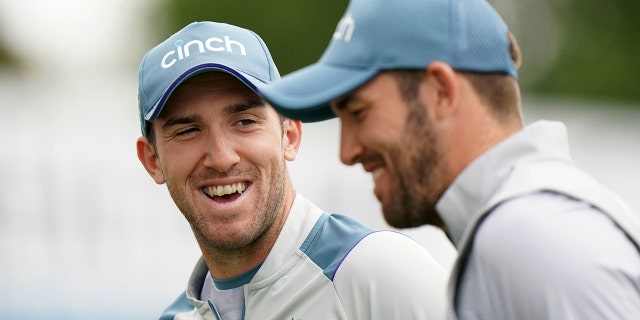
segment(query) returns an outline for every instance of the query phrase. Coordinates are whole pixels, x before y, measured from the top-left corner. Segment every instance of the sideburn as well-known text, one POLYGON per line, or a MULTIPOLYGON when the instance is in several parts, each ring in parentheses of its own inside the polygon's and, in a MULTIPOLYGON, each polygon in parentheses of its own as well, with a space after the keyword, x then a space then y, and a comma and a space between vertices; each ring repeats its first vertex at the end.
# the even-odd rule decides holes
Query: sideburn
POLYGON ((442 173, 437 170, 441 170, 442 155, 438 140, 427 111, 427 106, 416 99, 406 103, 408 109, 405 132, 407 142, 413 145, 405 150, 409 154, 406 158, 408 162, 405 167, 410 168, 413 172, 412 176, 410 172, 406 172, 408 178, 398 182, 405 185, 400 187, 408 190, 404 194, 405 200, 409 214, 413 224, 430 224, 441 228, 445 225, 435 209, 435 204, 442 194, 443 190, 438 190, 441 186, 434 184, 441 181, 442 173))

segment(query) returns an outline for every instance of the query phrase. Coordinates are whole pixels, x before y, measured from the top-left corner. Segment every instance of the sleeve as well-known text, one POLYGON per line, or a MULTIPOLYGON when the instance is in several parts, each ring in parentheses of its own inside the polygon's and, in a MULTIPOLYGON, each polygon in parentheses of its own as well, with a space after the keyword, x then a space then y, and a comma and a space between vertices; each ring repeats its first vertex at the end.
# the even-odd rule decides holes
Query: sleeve
POLYGON ((350 319, 444 319, 446 312, 446 288, 449 274, 430 254, 427 250, 406 235, 391 231, 379 231, 368 235, 359 242, 344 259, 335 275, 334 284, 338 295, 350 319))

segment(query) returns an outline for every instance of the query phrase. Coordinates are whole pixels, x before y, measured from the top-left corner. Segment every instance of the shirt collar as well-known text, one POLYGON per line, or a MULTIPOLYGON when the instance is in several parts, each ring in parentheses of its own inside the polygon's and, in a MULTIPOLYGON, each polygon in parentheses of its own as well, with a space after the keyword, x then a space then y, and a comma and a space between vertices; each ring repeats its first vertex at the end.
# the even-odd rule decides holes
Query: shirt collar
POLYGON ((506 139, 476 159, 463 170, 445 192, 436 205, 436 209, 444 221, 447 228, 447 232, 454 245, 458 247, 465 232, 481 212, 479 212, 499 189, 502 183, 516 165, 531 161, 547 158, 561 158, 570 160, 566 127, 561 122, 539 121, 528 126, 519 132, 506 139))

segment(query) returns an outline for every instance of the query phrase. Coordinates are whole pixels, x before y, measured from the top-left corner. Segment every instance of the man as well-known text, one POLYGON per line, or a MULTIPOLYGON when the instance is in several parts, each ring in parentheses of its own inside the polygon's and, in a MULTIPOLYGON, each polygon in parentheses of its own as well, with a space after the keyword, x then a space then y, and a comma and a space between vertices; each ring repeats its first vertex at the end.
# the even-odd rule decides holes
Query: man
POLYGON ((375 231, 345 216, 325 213, 293 190, 285 162, 295 159, 301 139, 301 122, 282 117, 257 94, 256 90, 280 77, 266 46, 259 36, 248 30, 222 23, 198 22, 190 24, 149 51, 141 62, 139 77, 139 104, 143 136, 137 140, 138 157, 156 184, 166 183, 172 198, 189 223, 202 252, 202 258, 195 267, 187 289, 162 315, 161 319, 433 319, 444 317, 447 272, 418 244, 404 235, 389 231, 375 231))
POLYGON ((496 11, 484 0, 352 0, 319 62, 286 76, 260 92, 284 115, 305 121, 320 121, 337 115, 341 123, 340 160, 349 165, 361 163, 365 171, 370 172, 375 182, 374 193, 381 203, 385 219, 392 225, 401 228, 429 224, 443 226, 459 253, 449 284, 450 318, 474 319, 637 319, 640 314, 640 221, 615 196, 574 165, 569 156, 566 129, 562 123, 541 121, 523 128, 516 71, 521 59, 517 43, 496 11))

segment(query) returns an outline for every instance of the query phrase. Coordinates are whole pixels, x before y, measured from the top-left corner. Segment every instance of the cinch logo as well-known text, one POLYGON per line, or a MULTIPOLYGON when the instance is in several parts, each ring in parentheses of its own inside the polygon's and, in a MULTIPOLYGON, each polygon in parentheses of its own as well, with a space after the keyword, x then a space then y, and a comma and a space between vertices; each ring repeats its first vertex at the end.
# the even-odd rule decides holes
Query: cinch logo
POLYGON ((236 48, 240 50, 242 55, 246 57, 246 50, 243 44, 237 41, 231 40, 229 36, 224 36, 224 39, 213 37, 205 40, 204 42, 200 40, 193 40, 183 45, 183 39, 179 40, 174 44, 177 50, 171 50, 164 55, 161 61, 161 67, 165 69, 171 67, 176 61, 186 59, 192 54, 191 50, 195 47, 197 51, 192 53, 205 53, 205 50, 216 52, 224 51, 233 52, 232 45, 236 48))
POLYGON ((351 15, 352 14, 348 14, 342 18, 339 22, 333 35, 333 39, 338 40, 343 40, 346 42, 350 42, 355 28, 355 22, 351 15))

